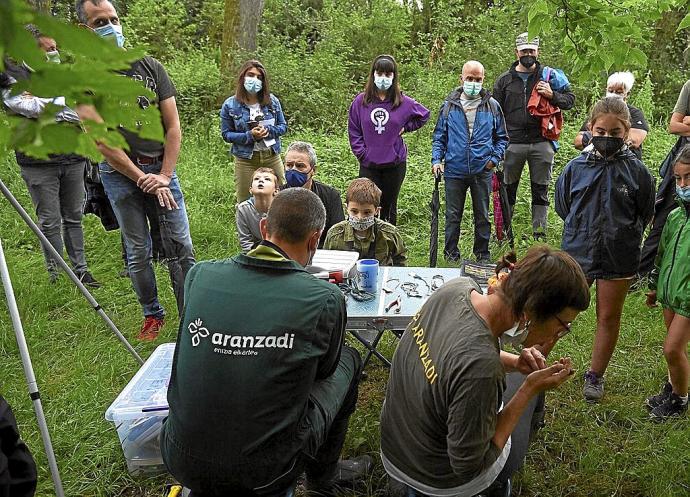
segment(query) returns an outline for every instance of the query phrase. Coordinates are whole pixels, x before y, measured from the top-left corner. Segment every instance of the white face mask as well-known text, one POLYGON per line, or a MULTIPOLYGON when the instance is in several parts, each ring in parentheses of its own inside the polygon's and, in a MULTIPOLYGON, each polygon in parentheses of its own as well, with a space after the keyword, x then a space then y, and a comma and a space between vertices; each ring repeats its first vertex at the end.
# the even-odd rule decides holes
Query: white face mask
POLYGON ((503 344, 509 344, 516 348, 520 348, 526 339, 529 333, 529 328, 530 322, 529 320, 525 322, 523 329, 519 330, 520 322, 516 322, 514 326, 505 331, 500 337, 503 344))

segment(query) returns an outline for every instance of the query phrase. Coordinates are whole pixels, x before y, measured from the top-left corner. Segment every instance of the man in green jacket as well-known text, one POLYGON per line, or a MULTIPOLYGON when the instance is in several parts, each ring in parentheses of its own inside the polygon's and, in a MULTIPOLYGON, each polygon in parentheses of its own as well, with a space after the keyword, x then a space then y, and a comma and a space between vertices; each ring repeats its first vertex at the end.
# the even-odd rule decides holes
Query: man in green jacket
POLYGON ((369 456, 348 461, 338 461, 350 417, 356 405, 361 358, 354 349, 344 346, 346 315, 344 298, 337 286, 315 278, 303 269, 314 255, 325 223, 325 210, 319 198, 307 189, 294 188, 278 193, 260 227, 264 240, 254 250, 227 260, 202 262, 191 269, 185 284, 185 310, 179 332, 168 393, 170 412, 161 432, 162 456, 170 473, 199 497, 252 494, 271 496, 286 495, 294 487, 296 479, 305 471, 307 488, 314 495, 332 495, 342 480, 352 481, 372 466, 369 456))

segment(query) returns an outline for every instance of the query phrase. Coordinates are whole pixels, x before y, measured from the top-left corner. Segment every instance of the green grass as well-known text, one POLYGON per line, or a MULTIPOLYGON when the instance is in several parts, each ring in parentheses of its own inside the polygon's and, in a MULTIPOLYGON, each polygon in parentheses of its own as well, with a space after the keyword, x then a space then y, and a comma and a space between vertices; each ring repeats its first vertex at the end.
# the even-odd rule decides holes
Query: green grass
MULTIPOLYGON (((516 480, 515 494, 527 496, 680 496, 690 494, 689 456, 690 420, 658 425, 647 422, 642 399, 657 390, 665 373, 661 349, 665 331, 660 311, 646 309, 642 292, 629 295, 624 311, 621 338, 607 375, 607 396, 601 405, 588 405, 581 400, 581 374, 547 397, 547 425, 532 444, 525 468, 516 480)), ((0 199, 0 231, 66 493, 71 496, 159 496, 168 477, 132 478, 127 473, 115 428, 102 417, 106 409, 137 370, 136 364, 65 276, 55 285, 49 284, 38 242, 4 199, 0 199)), ((228 257, 240 248, 235 236, 232 164, 217 134, 217 122, 211 118, 187 128, 178 170, 186 197, 195 249, 199 260, 228 257)), ((118 277, 121 264, 119 232, 105 233, 95 217, 85 218, 87 256, 94 275, 105 285, 93 294, 116 324, 145 358, 158 344, 175 340, 177 323, 174 300, 165 269, 157 267, 159 292, 169 317, 160 338, 151 345, 133 340, 141 323, 140 311, 129 281, 118 277)), ((399 225, 410 252, 410 265, 428 264, 428 205, 432 188, 430 161, 430 126, 405 137, 411 152, 399 207, 399 225)), ((52 485, 6 306, 0 304, 0 391, 14 407, 22 433, 39 464, 39 495, 50 495, 52 485)), ((352 419, 344 454, 370 453, 378 462, 378 419, 388 372, 372 360, 368 378, 360 387, 360 404, 352 419)), ((315 132, 292 131, 285 142, 301 138, 315 143, 319 157, 318 178, 343 190, 359 171, 344 134, 326 136, 315 132)), ((593 306, 573 324, 574 331, 553 353, 572 357, 580 374, 588 366, 596 315, 593 306)), ((530 232, 529 182, 522 180, 515 222, 519 252, 524 252, 531 242, 518 236, 530 232)), ((658 127, 645 143, 645 158, 652 169, 656 169, 674 140, 658 127)), ((0 161, 0 176, 29 211, 32 205, 13 159, 0 161)), ((470 256, 473 235, 469 204, 462 228, 461 251, 470 256)), ((386 480, 379 462, 369 485, 368 495, 383 495, 386 480)), ((562 224, 551 210, 548 244, 559 246, 562 224)), ((556 159, 557 172, 576 154, 570 145, 564 144, 556 159)), ((570 142, 580 119, 571 117, 563 142, 570 142)), ((381 347, 389 357, 394 351, 396 340, 387 335, 381 347)), ((492 243, 492 256, 498 257, 504 248, 492 243)))

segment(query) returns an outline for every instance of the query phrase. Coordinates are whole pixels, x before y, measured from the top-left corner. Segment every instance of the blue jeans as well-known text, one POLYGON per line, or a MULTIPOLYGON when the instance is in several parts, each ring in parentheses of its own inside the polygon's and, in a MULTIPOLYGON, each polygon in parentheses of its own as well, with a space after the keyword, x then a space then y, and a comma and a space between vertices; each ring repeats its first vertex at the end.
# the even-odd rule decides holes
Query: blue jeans
MULTIPOLYGON (((171 211, 159 206, 155 196, 144 192, 131 180, 104 162, 99 165, 103 185, 119 223, 126 247, 128 268, 133 286, 145 316, 163 317, 165 313, 158 299, 156 280, 152 262, 152 246, 150 229, 147 219, 147 214, 155 213, 158 217, 165 256, 167 260, 172 284, 180 315, 184 304, 184 278, 195 262, 188 220, 183 197, 177 176, 173 175, 169 187, 179 208, 171 211)), ((138 166, 144 173, 159 173, 162 165, 160 161, 150 165, 138 166)))
POLYGON ((488 207, 491 188, 492 172, 485 170, 480 173, 461 179, 445 178, 446 211, 445 216, 445 239, 444 256, 449 259, 457 259, 461 257, 458 247, 460 231, 467 191, 469 188, 472 201, 474 224, 474 240, 473 253, 477 259, 486 259, 490 258, 489 247, 489 242, 491 230, 488 207))

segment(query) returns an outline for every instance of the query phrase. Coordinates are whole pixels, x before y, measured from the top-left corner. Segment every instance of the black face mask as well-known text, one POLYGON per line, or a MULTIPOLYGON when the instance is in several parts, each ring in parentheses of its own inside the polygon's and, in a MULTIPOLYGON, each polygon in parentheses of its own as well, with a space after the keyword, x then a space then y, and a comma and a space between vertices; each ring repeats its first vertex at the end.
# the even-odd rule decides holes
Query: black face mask
POLYGON ((535 56, 529 55, 524 55, 519 58, 519 61, 521 65, 528 69, 535 65, 537 60, 535 56))
POLYGON ((608 159, 617 153, 624 145, 624 139, 619 137, 597 136, 592 136, 591 142, 595 150, 605 158, 608 159))

